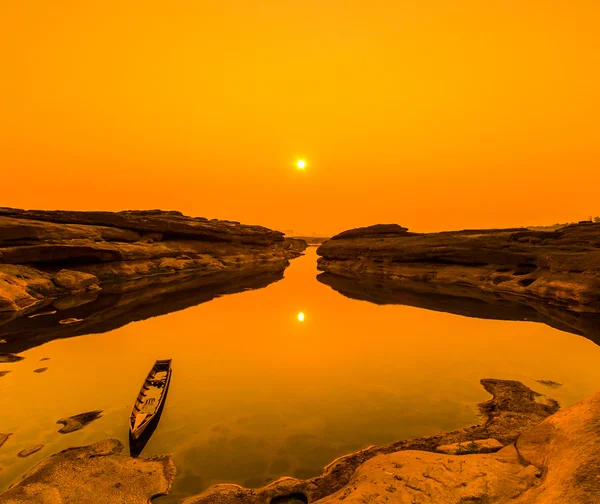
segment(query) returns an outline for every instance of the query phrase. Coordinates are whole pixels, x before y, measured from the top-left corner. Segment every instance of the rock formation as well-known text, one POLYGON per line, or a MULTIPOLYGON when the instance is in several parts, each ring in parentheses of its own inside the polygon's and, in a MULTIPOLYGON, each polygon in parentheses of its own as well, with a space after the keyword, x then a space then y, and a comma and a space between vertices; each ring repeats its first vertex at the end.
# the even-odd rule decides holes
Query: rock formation
POLYGON ((318 278, 346 295, 381 303, 399 303, 479 317, 541 321, 558 328, 586 336, 600 343, 600 224, 577 224, 549 232, 516 229, 465 231, 418 234, 396 225, 380 225, 347 231, 332 238, 318 248, 320 270, 326 272, 318 278))
POLYGON ((496 453, 488 455, 466 455, 460 456, 440 455, 415 451, 408 451, 374 457, 358 469, 348 484, 337 492, 317 502, 321 504, 356 504, 366 502, 377 504, 391 501, 401 503, 459 504, 467 502, 530 504, 550 504, 563 503, 592 504, 600 501, 600 432, 598 428, 598 416, 600 412, 600 391, 576 405, 557 413, 519 437, 516 443, 505 447, 496 453))
MULTIPOLYGON (((337 459, 327 466, 323 475, 304 481, 289 477, 282 478, 260 489, 249 489, 230 484, 217 485, 196 496, 185 499, 183 504, 263 504, 277 498, 284 502, 286 496, 304 498, 309 502, 318 502, 344 489, 351 482, 356 470, 371 459, 406 450, 423 450, 414 452, 425 456, 442 456, 426 452, 435 452, 438 446, 461 442, 467 445, 472 441, 485 440, 491 438, 505 446, 515 442, 519 435, 537 425, 550 415, 558 410, 558 404, 552 400, 540 401, 541 396, 519 382, 506 380, 485 379, 480 382, 493 395, 492 399, 480 405, 480 410, 487 420, 482 424, 452 432, 397 442, 386 446, 373 446, 352 454, 337 459)), ((371 479, 381 478, 383 474, 377 472, 371 479)))
POLYGON ((29 448, 21 450, 17 455, 19 457, 24 458, 29 456, 39 451, 44 448, 44 444, 39 444, 29 448))
MULTIPOLYGON (((313 502, 317 504, 381 504, 393 502, 411 504, 462 504, 469 502, 532 504, 551 504, 571 502, 581 504, 597 503, 600 492, 600 433, 598 426, 600 411, 600 391, 574 406, 554 414, 537 424, 542 417, 542 409, 529 416, 526 411, 533 411, 532 392, 517 382, 506 382, 499 380, 482 380, 486 388, 494 387, 494 399, 482 405, 482 411, 489 416, 486 424, 448 434, 400 442, 386 447, 373 447, 337 460, 328 466, 322 476, 305 481, 285 477, 261 489, 247 489, 234 485, 217 485, 197 496, 184 500, 184 504, 256 504, 266 502, 313 502), (468 447, 474 435, 483 435, 482 427, 496 425, 489 430, 503 440, 504 447, 494 453, 472 454, 468 451, 461 451, 462 455, 449 455, 435 452, 434 444, 443 451, 447 448, 439 445, 458 440, 468 447), (520 433, 515 444, 514 435, 508 435, 515 426, 520 433), (524 432, 522 421, 526 416, 529 426, 524 432)), ((478 444, 495 450, 500 447, 497 441, 488 439, 478 444)), ((546 414, 557 407, 551 402, 546 414)))
MULTIPOLYGON (((275 279, 282 274, 290 259, 299 256, 307 245, 301 240, 285 239, 283 234, 263 227, 243 225, 235 222, 186 217, 178 212, 146 211, 102 212, 36 211, 0 208, 0 333, 7 343, 6 352, 16 340, 28 339, 29 327, 36 327, 37 337, 46 341, 53 339, 40 334, 39 328, 51 320, 53 333, 64 335, 96 331, 90 327, 104 324, 109 319, 122 317, 128 309, 140 310, 159 296, 172 299, 178 292, 187 291, 178 301, 184 305, 182 297, 202 300, 204 291, 210 291, 209 299, 239 283, 250 284, 252 278, 270 276, 275 279), (92 321, 86 319, 100 311, 104 312, 92 321), (9 325, 15 318, 21 318, 17 324, 9 325), (56 328, 60 322, 67 327, 56 328), (114 310, 108 315, 109 304, 114 310), (41 322, 34 322, 38 315, 41 322)), ((31 347, 24 343, 18 351, 31 347)))
POLYGON ((16 484, 0 495, 0 504, 55 504, 70 502, 81 504, 116 503, 147 504, 151 497, 168 493, 175 474, 175 468, 170 456, 165 456, 148 459, 132 458, 121 454, 123 446, 118 440, 109 439, 87 446, 67 449, 44 460, 30 471, 16 484))
MULTIPOLYGON (((371 447, 333 461, 321 476, 304 481, 291 478, 282 478, 263 488, 249 489, 234 485, 217 485, 196 496, 185 499, 183 504, 248 504, 313 502, 317 504, 382 504, 390 502, 428 504, 462 504, 469 502, 532 504, 554 504, 560 502, 597 503, 600 491, 600 433, 597 422, 600 415, 600 391, 575 406, 556 412, 558 405, 552 400, 539 401, 543 397, 518 382, 499 380, 482 380, 482 385, 495 396, 480 407, 487 420, 481 425, 418 439, 402 441, 382 447, 371 447), (496 451, 492 453, 475 453, 471 450, 458 450, 458 455, 439 453, 453 450, 448 444, 477 445, 477 451, 496 451)), ((168 492, 175 473, 173 462, 168 456, 146 459, 133 458, 122 455, 123 446, 118 440, 110 439, 88 446, 65 450, 44 460, 0 496, 0 504, 70 502, 93 503, 100 499, 107 502, 147 502, 150 497, 168 492)))
POLYGON ((93 411, 87 412, 64 418, 57 420, 56 424, 63 424, 63 426, 58 432, 62 434, 67 434, 79 430, 83 428, 93 421, 101 417, 103 412, 102 410, 97 410, 93 411))

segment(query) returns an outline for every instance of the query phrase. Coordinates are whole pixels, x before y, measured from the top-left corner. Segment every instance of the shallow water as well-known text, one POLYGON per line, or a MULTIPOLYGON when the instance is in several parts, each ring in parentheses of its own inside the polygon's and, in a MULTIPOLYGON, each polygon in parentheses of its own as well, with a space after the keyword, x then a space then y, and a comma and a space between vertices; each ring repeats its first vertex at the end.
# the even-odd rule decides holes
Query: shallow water
POLYGON ((307 478, 321 473, 324 466, 338 456, 372 445, 459 428, 478 421, 476 403, 490 398, 478 382, 485 377, 520 380, 533 389, 557 399, 563 406, 571 405, 600 387, 600 347, 587 339, 536 323, 481 320, 405 306, 377 305, 344 297, 316 280, 316 248, 308 248, 306 255, 293 261, 282 280, 262 289, 225 296, 191 308, 130 324, 110 332, 53 341, 23 352, 24 361, 0 366, 12 372, 0 378, 1 397, 0 432, 14 433, 0 450, 0 490, 50 454, 70 446, 86 444, 112 436, 128 444, 128 416, 142 382, 156 359, 173 358, 173 377, 164 413, 142 456, 173 452, 177 473, 172 496, 160 502, 195 493, 218 482, 232 482, 254 487, 285 475, 307 478), (78 432, 59 434, 56 419, 95 409, 105 410, 103 416, 78 432), (26 459, 17 458, 17 452, 42 442, 45 448, 26 459), (539 378, 565 384, 559 388, 550 388, 534 381, 539 378), (297 319, 299 312, 306 314, 303 323, 297 319), (46 366, 45 373, 32 372, 46 366))

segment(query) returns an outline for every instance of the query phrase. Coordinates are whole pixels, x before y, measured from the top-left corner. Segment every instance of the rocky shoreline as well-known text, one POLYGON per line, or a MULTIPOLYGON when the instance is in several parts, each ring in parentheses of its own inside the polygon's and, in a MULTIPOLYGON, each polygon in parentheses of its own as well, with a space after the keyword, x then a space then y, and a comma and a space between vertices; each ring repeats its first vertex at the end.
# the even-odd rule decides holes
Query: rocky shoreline
POLYGON ((318 248, 318 269, 326 273, 318 279, 349 296, 380 303, 401 303, 471 316, 520 320, 535 320, 600 341, 600 224, 589 223, 569 226, 549 232, 512 229, 465 231, 421 234, 413 233, 398 225, 379 225, 347 231, 336 235, 318 248))
POLYGON ((259 226, 249 226, 235 222, 186 217, 178 212, 148 211, 103 212, 35 211, 1 208, 0 213, 0 339, 7 341, 2 351, 19 352, 55 338, 107 330, 156 314, 157 305, 165 313, 209 300, 218 295, 266 285, 281 278, 291 259, 300 255, 307 245, 304 241, 285 238, 282 233, 259 226))
MULTIPOLYGON (((305 481, 286 476, 260 489, 249 489, 234 485, 217 485, 196 496, 184 499, 184 504, 280 504, 290 502, 312 502, 326 504, 405 502, 449 504, 467 502, 513 502, 523 504, 564 502, 593 503, 600 491, 600 434, 597 428, 597 419, 600 412, 600 391, 570 408, 558 411, 558 404, 515 381, 487 379, 480 381, 493 398, 479 405, 485 422, 453 432, 402 441, 384 446, 373 446, 338 459, 329 464, 322 475, 305 481)), ((112 502, 147 502, 151 497, 168 492, 175 474, 175 468, 169 456, 143 459, 121 455, 123 447, 118 441, 109 439, 89 446, 69 449, 45 459, 0 496, 0 504, 61 502, 69 499, 84 503, 97 502, 99 497, 112 502)))
POLYGON ((0 495, 0 504, 16 504, 27 503, 50 504, 66 502, 89 504, 100 502, 142 504, 147 504, 152 497, 168 493, 176 471, 172 458, 168 455, 148 459, 134 458, 121 454, 124 448, 123 444, 115 439, 109 439, 87 446, 70 448, 46 458, 23 476, 19 482, 0 495))

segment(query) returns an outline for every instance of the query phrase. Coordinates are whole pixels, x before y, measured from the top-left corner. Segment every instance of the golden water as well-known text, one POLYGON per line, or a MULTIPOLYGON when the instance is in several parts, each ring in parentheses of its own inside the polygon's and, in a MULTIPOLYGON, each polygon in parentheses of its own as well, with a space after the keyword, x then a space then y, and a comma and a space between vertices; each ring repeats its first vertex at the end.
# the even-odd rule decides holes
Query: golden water
POLYGON ((401 306, 381 306, 346 298, 316 280, 316 249, 308 248, 306 255, 293 261, 282 280, 263 289, 226 296, 185 310, 131 324, 113 331, 50 342, 22 353, 24 361, 0 366, 13 371, 0 379, 0 432, 14 433, 0 450, 0 489, 4 488, 46 456, 61 449, 115 436, 127 446, 128 416, 144 378, 156 359, 173 358, 173 376, 164 412, 156 430, 142 455, 173 453, 177 471, 173 496, 189 495, 221 481, 256 487, 284 475, 306 478, 321 473, 324 465, 341 455, 367 446, 459 428, 478 421, 476 403, 490 398, 478 382, 485 377, 520 380, 533 389, 557 399, 565 407, 600 388, 600 348, 587 339, 536 323, 483 320, 401 306), (59 434, 56 419, 95 409, 104 409, 104 415, 77 433, 59 434), (42 442, 45 448, 24 460, 15 456, 20 450, 42 442), (534 379, 554 380, 565 385, 551 390, 534 379), (32 370, 48 366, 48 371, 38 374, 32 370))

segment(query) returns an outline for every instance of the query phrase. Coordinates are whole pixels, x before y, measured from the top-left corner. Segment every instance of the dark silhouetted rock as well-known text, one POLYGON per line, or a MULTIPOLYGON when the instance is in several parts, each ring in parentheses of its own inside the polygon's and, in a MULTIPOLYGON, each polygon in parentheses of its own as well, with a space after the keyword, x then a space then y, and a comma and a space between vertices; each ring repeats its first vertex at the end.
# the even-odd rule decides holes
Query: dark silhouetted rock
POLYGON ((413 233, 407 233, 408 229, 396 224, 379 224, 370 226, 352 229, 340 233, 332 237, 331 240, 366 238, 370 238, 375 237, 380 238, 387 237, 391 237, 399 235, 404 237, 413 235, 413 233))
POLYGON ((24 357, 9 353, 0 353, 0 363, 11 363, 20 361, 24 359, 24 357))
POLYGON ((70 433, 81 429, 87 425, 91 422, 101 417, 102 415, 102 410, 96 410, 92 411, 83 413, 69 417, 59 419, 56 423, 65 425, 58 432, 62 434, 70 433))

